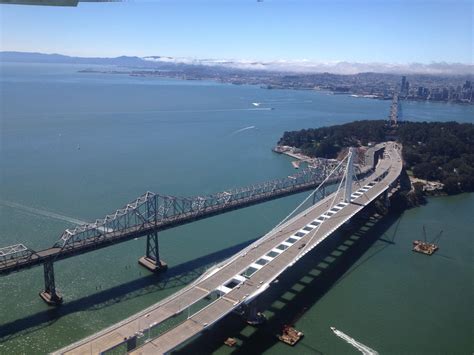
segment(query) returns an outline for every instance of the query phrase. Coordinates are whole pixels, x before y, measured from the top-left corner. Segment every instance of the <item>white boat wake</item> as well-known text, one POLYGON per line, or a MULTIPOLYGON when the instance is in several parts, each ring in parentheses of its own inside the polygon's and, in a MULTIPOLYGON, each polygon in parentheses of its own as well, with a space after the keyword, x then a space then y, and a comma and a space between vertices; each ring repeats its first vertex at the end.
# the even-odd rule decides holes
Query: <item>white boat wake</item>
POLYGON ((358 350, 363 354, 366 355, 378 355, 379 353, 375 350, 357 341, 353 338, 349 336, 341 331, 333 327, 331 327, 331 329, 335 335, 339 337, 358 350))
POLYGON ((254 126, 247 126, 249 127, 245 127, 237 130, 231 133, 231 135, 234 135, 247 130, 253 129, 257 128, 254 126))
POLYGON ((27 206, 17 203, 8 201, 0 200, 0 204, 8 207, 28 212, 35 215, 40 216, 51 218, 68 222, 79 225, 87 223, 86 222, 72 217, 65 216, 60 214, 45 210, 31 207, 27 206))
POLYGON ((283 99, 277 99, 273 100, 269 99, 270 100, 265 100, 264 102, 252 103, 254 106, 258 106, 256 104, 259 106, 263 104, 271 104, 269 105, 278 104, 300 104, 311 103, 314 101, 312 100, 295 100, 291 99, 287 100, 283 99))

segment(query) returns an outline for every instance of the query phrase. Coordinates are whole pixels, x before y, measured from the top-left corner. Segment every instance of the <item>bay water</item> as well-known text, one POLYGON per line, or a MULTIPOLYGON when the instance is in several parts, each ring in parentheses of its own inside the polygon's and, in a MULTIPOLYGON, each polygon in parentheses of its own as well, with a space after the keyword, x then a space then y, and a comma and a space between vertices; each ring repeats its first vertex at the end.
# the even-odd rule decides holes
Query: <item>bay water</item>
MULTIPOLYGON (((22 243, 35 250, 51 247, 65 228, 73 227, 77 221, 92 221, 123 206, 146 191, 179 196, 204 195, 285 176, 294 172, 289 159, 270 151, 284 131, 338 124, 363 119, 383 119, 388 115, 390 102, 314 91, 268 90, 253 86, 239 86, 201 81, 187 81, 77 72, 86 66, 66 65, 1 63, 0 87, 0 246, 22 243)), ((222 323, 225 333, 204 336, 180 351, 227 353, 232 350, 221 346, 223 336, 234 336, 240 341, 237 352, 283 354, 290 349, 276 340, 275 329, 285 322, 292 322, 307 335, 292 351, 302 354, 350 354, 358 351, 328 330, 332 325, 381 353, 404 354, 465 354, 474 352, 472 340, 473 253, 472 249, 474 194, 463 194, 458 196, 433 198, 426 205, 382 220, 349 238, 341 233, 323 250, 311 255, 289 271, 262 302, 270 324, 260 329, 247 326, 233 315, 222 323), (411 241, 422 237, 423 224, 432 238, 442 230, 439 252, 431 257, 411 253, 411 241)), ((138 266, 137 260, 145 252, 145 239, 139 239, 55 263, 56 285, 64 295, 64 304, 57 308, 47 307, 37 295, 43 287, 43 269, 37 268, 0 278, 0 353, 43 354, 85 337, 144 308, 177 291, 205 270, 263 234, 289 213, 305 195, 301 194, 215 217, 160 233, 161 256, 171 268, 165 275, 155 276, 138 266)), ((474 106, 403 101, 403 119, 414 120, 474 122, 474 106)))

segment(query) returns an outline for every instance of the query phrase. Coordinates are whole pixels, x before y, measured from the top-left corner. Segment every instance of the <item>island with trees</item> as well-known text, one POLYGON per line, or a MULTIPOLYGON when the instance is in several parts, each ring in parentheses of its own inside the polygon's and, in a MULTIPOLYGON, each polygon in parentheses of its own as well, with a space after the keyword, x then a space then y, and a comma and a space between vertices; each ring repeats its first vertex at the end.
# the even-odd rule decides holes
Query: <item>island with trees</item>
POLYGON ((348 147, 366 147, 390 139, 395 139, 403 145, 403 153, 404 165, 413 182, 418 181, 429 181, 440 184, 443 193, 451 194, 474 191, 474 124, 468 123, 446 122, 399 122, 398 127, 389 127, 386 120, 366 120, 326 127, 305 129, 298 131, 285 132, 279 141, 278 146, 288 146, 293 147, 308 157, 336 158, 348 147))

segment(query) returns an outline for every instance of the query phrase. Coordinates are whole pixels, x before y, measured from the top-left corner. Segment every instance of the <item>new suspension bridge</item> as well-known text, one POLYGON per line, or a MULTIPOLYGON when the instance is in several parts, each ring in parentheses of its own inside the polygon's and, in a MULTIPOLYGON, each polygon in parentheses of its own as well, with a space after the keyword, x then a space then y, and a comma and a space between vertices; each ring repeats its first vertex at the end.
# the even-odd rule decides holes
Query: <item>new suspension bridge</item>
MULTIPOLYGON (((200 278, 170 297, 100 332, 57 351, 56 354, 77 354, 106 353, 110 351, 122 351, 134 354, 155 354, 168 353, 196 336, 231 312, 247 306, 249 320, 258 317, 254 300, 269 287, 277 277, 376 199, 388 200, 388 196, 396 189, 402 168, 400 147, 391 141, 374 148, 371 153, 383 151, 383 156, 373 161, 373 165, 365 165, 354 171, 355 152, 351 149, 345 159, 325 172, 312 177, 313 196, 329 182, 339 185, 337 190, 295 216, 289 216, 264 236, 232 257, 203 274, 200 278), (186 319, 171 329, 143 344, 138 341, 146 331, 150 331, 168 320, 181 315, 203 300, 208 300, 207 305, 196 312, 188 315, 186 319)), ((140 213, 144 215, 141 229, 128 226, 132 234, 147 235, 152 231, 159 229, 156 216, 167 216, 160 207, 147 207, 140 213), (150 226, 145 218, 151 210, 155 227, 150 226)), ((210 215, 218 214, 212 209, 214 205, 203 202, 198 210, 189 202, 187 212, 171 209, 170 220, 163 226, 168 226, 181 218, 185 221, 199 219, 207 207, 210 215)), ((107 224, 107 218, 95 223, 94 232, 85 238, 70 241, 70 245, 82 247, 85 242, 101 235, 115 235, 118 224, 107 224)), ((311 183, 304 179, 298 184, 289 186, 281 185, 277 189, 263 190, 260 198, 267 200, 275 193, 285 195, 290 193, 288 189, 306 190, 311 183)), ((244 195, 242 204, 250 205, 251 196, 244 195)), ((215 199, 222 199, 224 194, 218 194, 215 199)), ((84 227, 79 227, 77 232, 82 233, 84 227)), ((226 203, 237 201, 230 198, 226 203)), ((63 240, 66 245, 70 237, 63 240)), ((160 263, 158 258, 150 260, 160 263)), ((147 205, 145 200, 141 205, 147 205)))

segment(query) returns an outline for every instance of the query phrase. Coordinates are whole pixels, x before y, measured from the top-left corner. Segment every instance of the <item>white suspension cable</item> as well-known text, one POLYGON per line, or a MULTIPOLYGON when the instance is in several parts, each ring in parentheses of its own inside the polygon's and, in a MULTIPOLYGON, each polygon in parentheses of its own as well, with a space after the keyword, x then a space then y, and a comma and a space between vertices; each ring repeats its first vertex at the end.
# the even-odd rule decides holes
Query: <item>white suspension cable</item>
POLYGON ((346 156, 336 167, 323 181, 320 185, 307 196, 296 208, 279 223, 268 233, 274 232, 273 231, 278 228, 285 222, 303 205, 307 202, 309 198, 313 196, 326 182, 348 157, 348 155, 346 155, 346 156))
MULTIPOLYGON (((338 189, 335 191, 334 196, 331 203, 329 204, 329 208, 325 212, 332 209, 334 205, 334 203, 339 194, 341 190, 342 184, 344 180, 347 180, 347 175, 348 171, 347 166, 345 172, 345 173, 339 184, 338 189)), ((314 238, 317 232, 326 219, 324 218, 322 222, 312 231, 310 233, 312 234, 309 240, 306 244, 304 248, 301 249, 301 250, 296 257, 297 258, 303 253, 306 248, 310 245, 314 238)))
POLYGON ((259 246, 263 243, 274 239, 278 237, 278 235, 274 235, 271 239, 270 237, 275 230, 280 227, 286 227, 286 224, 289 223, 288 219, 312 196, 320 189, 334 173, 334 172, 338 170, 342 163, 346 160, 348 156, 346 156, 331 172, 316 189, 311 192, 308 197, 306 197, 304 201, 279 223, 271 230, 262 237, 256 241, 252 243, 242 250, 237 254, 232 257, 217 264, 218 268, 224 268, 230 264, 236 259, 240 257, 243 254, 245 254, 249 251, 259 246))
MULTIPOLYGON (((357 178, 357 174, 354 174, 353 178, 354 176, 356 180, 356 184, 360 187, 362 187, 362 186, 359 179, 357 178)), ((370 200, 370 198, 368 197, 366 192, 363 192, 363 195, 368 199, 366 200, 370 200)))

